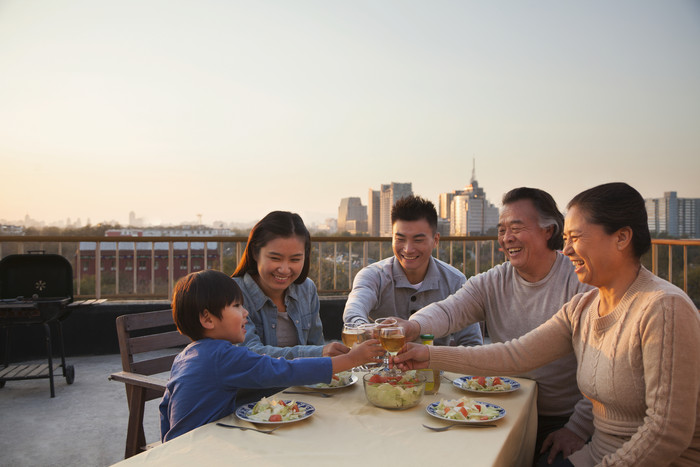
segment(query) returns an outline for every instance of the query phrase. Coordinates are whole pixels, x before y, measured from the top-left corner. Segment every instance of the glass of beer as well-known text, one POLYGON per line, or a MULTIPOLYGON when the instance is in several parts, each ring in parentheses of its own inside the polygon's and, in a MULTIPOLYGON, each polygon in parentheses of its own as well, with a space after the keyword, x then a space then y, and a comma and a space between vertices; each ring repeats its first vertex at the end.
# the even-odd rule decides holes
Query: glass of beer
POLYGON ((341 337, 343 342, 347 347, 352 348, 355 344, 363 342, 365 339, 364 329, 361 328, 358 324, 354 323, 345 323, 342 332, 341 337))
MULTIPOLYGON (((405 344, 405 337, 403 328, 396 326, 380 327, 379 335, 379 339, 382 346, 387 352, 384 359, 384 365, 387 370, 389 369, 389 359, 388 354, 394 356, 402 349, 405 344)), ((397 370, 388 370, 390 371, 397 372, 397 370)))

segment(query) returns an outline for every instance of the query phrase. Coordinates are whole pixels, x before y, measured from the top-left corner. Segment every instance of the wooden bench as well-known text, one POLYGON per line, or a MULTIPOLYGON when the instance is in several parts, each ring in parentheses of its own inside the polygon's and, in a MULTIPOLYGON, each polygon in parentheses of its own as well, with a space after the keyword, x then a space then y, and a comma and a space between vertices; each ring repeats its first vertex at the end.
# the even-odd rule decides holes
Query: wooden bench
POLYGON ((116 324, 123 371, 111 374, 108 379, 125 383, 129 414, 126 439, 125 458, 128 458, 147 449, 143 425, 145 402, 162 397, 167 383, 165 379, 152 376, 160 373, 169 372, 175 357, 183 347, 191 342, 189 338, 180 334, 175 327, 172 316, 172 310, 157 311, 131 314, 119 316, 116 320, 116 324))

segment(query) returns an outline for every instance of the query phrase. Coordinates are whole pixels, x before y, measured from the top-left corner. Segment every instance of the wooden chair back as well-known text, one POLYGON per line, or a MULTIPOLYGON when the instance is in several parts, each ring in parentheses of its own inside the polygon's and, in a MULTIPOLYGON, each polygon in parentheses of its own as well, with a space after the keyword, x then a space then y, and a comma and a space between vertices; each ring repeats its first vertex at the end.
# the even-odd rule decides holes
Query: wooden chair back
POLYGON ((125 459, 146 450, 146 443, 143 425, 145 402, 163 397, 167 381, 165 378, 152 376, 160 373, 169 372, 175 357, 183 347, 191 342, 189 338, 180 334, 175 327, 172 316, 172 310, 156 311, 123 315, 116 318, 116 324, 123 371, 110 375, 111 380, 119 381, 125 383, 129 415, 126 440, 125 459))

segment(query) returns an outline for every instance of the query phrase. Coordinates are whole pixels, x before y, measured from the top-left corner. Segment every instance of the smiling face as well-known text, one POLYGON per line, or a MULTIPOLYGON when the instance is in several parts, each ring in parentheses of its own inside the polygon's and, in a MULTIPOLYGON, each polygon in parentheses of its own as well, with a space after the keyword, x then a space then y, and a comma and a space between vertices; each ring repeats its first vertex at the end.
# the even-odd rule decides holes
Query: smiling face
POLYGON ((618 261, 621 257, 618 248, 617 236, 613 234, 608 234, 601 225, 590 223, 586 218, 583 211, 574 205, 567 213, 564 226, 564 238, 565 244, 563 252, 571 261, 574 265, 577 276, 581 282, 598 287, 605 287, 614 281, 619 269, 618 261))
POLYGON ((205 330, 205 336, 211 338, 225 340, 235 344, 244 342, 246 333, 245 327, 247 320, 248 312, 239 301, 235 301, 222 309, 221 318, 219 318, 210 313, 205 311, 204 315, 200 318, 202 325, 205 330))
POLYGON ((304 265, 305 253, 305 246, 304 239, 297 236, 284 238, 280 237, 275 238, 263 245, 256 257, 258 275, 254 278, 264 293, 271 298, 282 296, 284 292, 300 275, 304 265))
POLYGON ((556 258, 556 252, 548 248, 547 243, 552 234, 552 227, 543 228, 539 226, 540 217, 532 202, 528 199, 522 199, 505 205, 502 209, 499 217, 498 232, 498 242, 511 264, 524 279, 530 282, 537 282, 546 276, 556 258))
POLYGON ((439 239, 439 234, 433 231, 427 220, 422 219, 413 221, 396 220, 392 227, 393 234, 392 241, 392 246, 394 254, 404 271, 410 283, 417 283, 422 281, 426 274, 432 252, 439 239))

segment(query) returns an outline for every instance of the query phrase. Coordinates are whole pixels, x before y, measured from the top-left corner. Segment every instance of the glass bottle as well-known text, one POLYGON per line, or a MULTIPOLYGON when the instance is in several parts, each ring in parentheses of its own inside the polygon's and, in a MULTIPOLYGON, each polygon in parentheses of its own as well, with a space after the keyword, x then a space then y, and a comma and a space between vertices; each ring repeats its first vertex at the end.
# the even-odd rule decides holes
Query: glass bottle
MULTIPOLYGON (((423 369, 418 372, 426 377, 425 394, 435 394, 438 392, 440 385, 440 371, 431 369, 423 369)), ((434 337, 432 334, 422 334, 420 336, 421 342, 425 345, 433 345, 434 337)))

